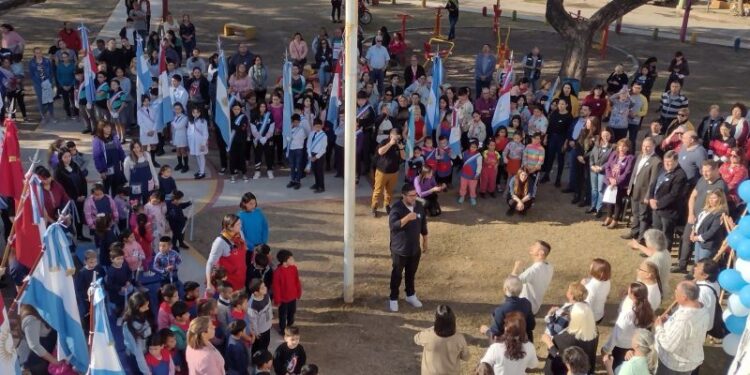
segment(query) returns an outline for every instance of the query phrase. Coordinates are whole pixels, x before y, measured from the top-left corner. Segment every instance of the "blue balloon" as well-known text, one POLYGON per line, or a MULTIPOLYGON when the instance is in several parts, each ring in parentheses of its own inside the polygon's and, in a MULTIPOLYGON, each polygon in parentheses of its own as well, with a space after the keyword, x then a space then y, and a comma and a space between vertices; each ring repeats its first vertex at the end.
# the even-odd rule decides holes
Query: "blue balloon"
MULTIPOLYGON (((747 284, 742 277, 742 275, 737 270, 731 269, 726 269, 720 273, 718 279, 720 286, 731 293, 737 293, 741 291, 747 284)), ((744 299, 743 302, 744 305, 744 299)))
POLYGON ((739 221, 737 227, 737 231, 739 231, 742 235, 746 237, 750 237, 750 216, 743 216, 739 221))
POLYGON ((750 285, 747 285, 741 289, 738 294, 740 299, 740 302, 746 307, 750 307, 750 285))
POLYGON ((725 324, 728 330, 732 333, 740 335, 742 334, 744 330, 746 325, 747 317, 738 317, 734 315, 728 315, 725 321, 725 324))
POLYGON ((750 180, 746 180, 739 185, 738 190, 738 194, 744 202, 750 202, 750 180))
POLYGON ((746 239, 738 230, 734 230, 728 234, 727 238, 727 242, 729 246, 733 249, 737 250, 746 239))
POLYGON ((736 252, 737 256, 741 259, 746 260, 750 260, 750 239, 745 239, 739 243, 739 246, 733 248, 736 252))

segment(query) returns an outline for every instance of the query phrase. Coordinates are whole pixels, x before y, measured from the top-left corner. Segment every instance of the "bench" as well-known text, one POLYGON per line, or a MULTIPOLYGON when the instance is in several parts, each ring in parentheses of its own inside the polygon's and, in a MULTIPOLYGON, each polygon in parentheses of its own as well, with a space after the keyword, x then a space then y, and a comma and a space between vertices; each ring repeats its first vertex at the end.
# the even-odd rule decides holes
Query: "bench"
POLYGON ((236 23, 225 23, 223 31, 224 36, 232 36, 236 34, 239 34, 243 36, 247 39, 250 40, 254 39, 256 31, 256 26, 247 25, 236 23))

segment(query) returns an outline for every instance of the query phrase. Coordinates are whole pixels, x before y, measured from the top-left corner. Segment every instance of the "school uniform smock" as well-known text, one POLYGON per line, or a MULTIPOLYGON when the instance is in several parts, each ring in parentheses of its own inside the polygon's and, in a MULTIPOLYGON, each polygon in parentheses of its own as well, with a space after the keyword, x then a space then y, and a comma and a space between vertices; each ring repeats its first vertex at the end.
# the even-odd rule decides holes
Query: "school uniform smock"
POLYGON ((254 145, 257 146, 259 143, 263 145, 267 144, 271 139, 273 135, 275 129, 275 125, 270 112, 266 112, 263 116, 259 118, 257 122, 251 126, 251 131, 253 138, 254 145))
POLYGON ((201 118, 197 118, 192 121, 188 122, 187 135, 188 145, 191 155, 201 156, 208 154, 208 128, 206 120, 201 118))
POLYGON ((175 115, 175 116, 171 123, 172 129, 172 143, 174 147, 188 147, 187 131, 188 125, 188 118, 183 114, 175 115))
POLYGON ((124 163, 125 177, 129 184, 131 192, 131 198, 138 196, 146 196, 148 192, 154 189, 156 184, 155 176, 157 176, 155 169, 149 157, 144 153, 135 160, 131 155, 126 158, 124 163))
POLYGON ((142 145, 154 145, 158 144, 158 133, 156 127, 156 121, 157 111, 148 107, 140 107, 137 114, 137 119, 140 130, 139 135, 140 141, 142 145))

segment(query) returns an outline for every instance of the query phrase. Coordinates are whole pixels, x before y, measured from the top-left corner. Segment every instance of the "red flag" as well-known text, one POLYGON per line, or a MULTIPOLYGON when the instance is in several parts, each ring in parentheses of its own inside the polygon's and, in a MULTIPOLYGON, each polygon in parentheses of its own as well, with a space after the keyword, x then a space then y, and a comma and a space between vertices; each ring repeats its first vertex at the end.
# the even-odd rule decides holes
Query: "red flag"
POLYGON ((34 209, 43 210, 41 199, 37 194, 37 189, 30 187, 26 191, 21 200, 20 207, 17 207, 17 213, 14 224, 15 232, 13 243, 15 249, 16 259, 22 264, 31 270, 40 254, 42 247, 41 237, 44 230, 43 226, 44 220, 42 214, 34 215, 34 209), (36 200, 37 204, 35 206, 33 200, 36 200))
POLYGON ((1 170, 4 178, 0 178, 0 196, 13 197, 18 202, 21 196, 23 188, 24 174, 21 163, 20 150, 16 125, 14 120, 7 118, 4 123, 6 128, 6 132, 0 157, 0 172, 1 170))

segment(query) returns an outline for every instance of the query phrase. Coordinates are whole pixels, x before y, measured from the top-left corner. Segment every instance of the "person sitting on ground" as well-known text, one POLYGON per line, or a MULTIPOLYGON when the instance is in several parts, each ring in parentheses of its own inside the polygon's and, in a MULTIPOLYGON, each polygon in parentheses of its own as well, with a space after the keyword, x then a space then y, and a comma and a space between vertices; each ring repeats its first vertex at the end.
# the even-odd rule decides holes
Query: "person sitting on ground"
POLYGON ((510 313, 505 316, 504 323, 505 330, 502 336, 488 348, 481 361, 492 365, 496 374, 517 374, 524 373, 526 369, 537 368, 538 362, 535 348, 524 329, 526 323, 523 314, 517 311, 510 313))
POLYGON ((505 280, 503 286, 503 290, 505 297, 505 301, 495 309, 492 315, 493 320, 491 326, 481 325, 480 332, 484 335, 488 336, 493 341, 504 334, 504 328, 505 316, 512 312, 521 312, 525 318, 527 336, 532 337, 536 322, 531 311, 531 303, 525 298, 519 296, 522 291, 523 285, 518 277, 514 276, 508 276, 505 280))
POLYGON ((435 317, 434 326, 418 332, 414 337, 414 342, 418 345, 424 347, 421 365, 421 373, 433 375, 446 374, 455 374, 460 372, 461 365, 460 360, 468 360, 469 354, 467 343, 463 334, 456 332, 456 318, 451 308, 446 305, 439 305, 436 310, 435 317))
POLYGON ((509 206, 509 207, 505 215, 510 216, 517 212, 523 216, 533 205, 536 193, 536 184, 531 179, 526 167, 520 167, 514 176, 510 177, 508 184, 508 189, 506 195, 506 200, 509 206))

